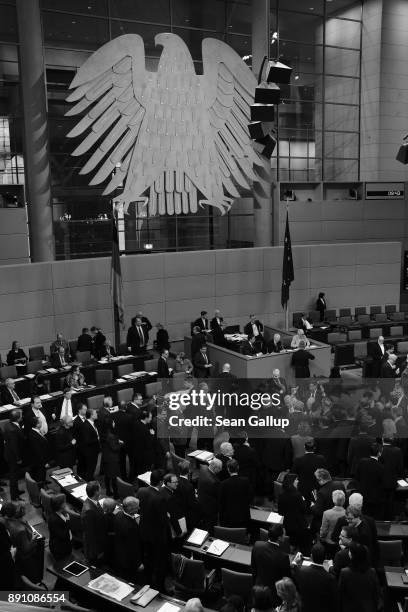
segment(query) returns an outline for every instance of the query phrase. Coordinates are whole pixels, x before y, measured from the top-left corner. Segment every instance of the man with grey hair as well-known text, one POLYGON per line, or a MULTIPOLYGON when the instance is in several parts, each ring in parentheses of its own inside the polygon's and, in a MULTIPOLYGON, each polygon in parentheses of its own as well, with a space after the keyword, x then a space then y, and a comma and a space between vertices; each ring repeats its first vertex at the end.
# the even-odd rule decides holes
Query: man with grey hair
POLYGON ((76 460, 76 439, 74 439, 72 431, 73 423, 72 416, 64 414, 60 419, 60 425, 57 430, 55 438, 56 458, 57 463, 61 468, 65 467, 69 467, 72 469, 76 460))
POLYGON ((192 598, 187 601, 185 605, 184 612, 203 612, 204 610, 203 606, 199 598, 192 598))
POLYGON ((210 461, 208 466, 204 466, 200 471, 198 481, 198 503, 205 526, 208 531, 212 533, 213 527, 217 522, 219 509, 219 494, 220 480, 218 476, 222 469, 222 463, 220 459, 215 458, 210 461))
POLYGON ((220 460, 222 464, 222 469, 219 475, 219 479, 222 481, 228 478, 229 474, 227 470, 227 465, 229 461, 233 458, 234 454, 234 448, 230 442, 221 442, 219 453, 216 454, 216 458, 220 460))
POLYGON ((114 519, 114 530, 115 534, 114 553, 114 562, 115 568, 119 576, 131 581, 136 582, 137 573, 142 569, 142 548, 139 523, 139 499, 129 495, 123 501, 123 509, 115 514, 114 519))

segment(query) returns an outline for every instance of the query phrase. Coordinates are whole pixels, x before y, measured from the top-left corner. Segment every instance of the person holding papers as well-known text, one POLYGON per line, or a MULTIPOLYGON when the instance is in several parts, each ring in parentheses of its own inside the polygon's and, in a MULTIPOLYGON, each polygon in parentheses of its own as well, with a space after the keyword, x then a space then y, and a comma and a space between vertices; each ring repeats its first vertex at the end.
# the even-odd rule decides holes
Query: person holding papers
POLYGON ((85 380, 84 376, 80 371, 80 365, 73 365, 70 372, 65 379, 66 386, 71 388, 75 390, 80 390, 85 384, 85 380))
POLYGON ((219 500, 219 509, 220 525, 227 527, 243 527, 248 528, 250 521, 250 505, 253 494, 249 478, 238 476, 239 468, 239 464, 235 459, 231 459, 227 464, 227 469, 230 477, 220 483, 219 500))
POLYGON ((194 374, 195 378, 208 378, 210 375, 210 371, 213 366, 210 362, 207 352, 207 345, 203 345, 199 351, 193 356, 194 374))
POLYGON ((24 351, 20 346, 20 343, 17 341, 13 341, 11 350, 7 353, 7 365, 16 365, 17 367, 21 367, 26 365, 28 358, 24 351))
POLYGON ((305 333, 305 334, 312 329, 313 329, 313 325, 310 323, 305 314, 302 313, 301 315, 300 322, 300 326, 303 330, 305 333))
POLYGON ((304 347, 302 348, 309 348, 310 344, 309 340, 306 336, 303 329, 298 329, 296 334, 293 337, 291 343, 291 348, 294 349, 299 348, 300 342, 304 342, 304 347))
POLYGON ((250 356, 256 356, 257 352, 257 347, 255 343, 256 339, 255 336, 250 335, 252 336, 248 336, 248 339, 243 341, 241 345, 241 352, 243 355, 250 356))
POLYGON ((176 496, 176 492, 178 487, 179 481, 178 477, 174 473, 169 473, 164 476, 161 491, 166 503, 167 512, 170 522, 171 530, 173 539, 182 537, 187 533, 185 515, 183 515, 179 506, 177 497, 176 496))

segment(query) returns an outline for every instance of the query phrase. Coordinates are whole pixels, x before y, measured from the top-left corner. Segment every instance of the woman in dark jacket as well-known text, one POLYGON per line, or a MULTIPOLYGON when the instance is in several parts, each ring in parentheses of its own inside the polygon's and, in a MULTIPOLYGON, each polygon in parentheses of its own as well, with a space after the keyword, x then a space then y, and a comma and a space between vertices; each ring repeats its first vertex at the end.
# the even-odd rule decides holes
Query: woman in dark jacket
POLYGON ((339 586, 340 612, 377 612, 380 607, 380 589, 376 571, 371 567, 369 567, 369 556, 367 548, 363 545, 352 542, 349 549, 349 553, 351 561, 350 566, 342 569, 339 577, 339 586))
POLYGON ((118 437, 114 432, 115 422, 111 419, 109 419, 106 424, 106 435, 102 445, 102 461, 105 478, 106 496, 118 498, 117 483, 117 477, 120 476, 120 461, 119 457, 120 453, 120 445, 118 437))
POLYGON ((28 359, 23 349, 22 350, 18 341, 13 341, 11 350, 7 353, 7 365, 16 365, 21 366, 26 365, 28 359))
POLYGON ((307 505, 304 499, 297 489, 298 479, 297 474, 289 473, 285 475, 282 484, 282 492, 278 499, 278 513, 283 516, 283 525, 292 545, 296 546, 306 557, 310 552, 310 534, 306 517, 307 513, 307 505))

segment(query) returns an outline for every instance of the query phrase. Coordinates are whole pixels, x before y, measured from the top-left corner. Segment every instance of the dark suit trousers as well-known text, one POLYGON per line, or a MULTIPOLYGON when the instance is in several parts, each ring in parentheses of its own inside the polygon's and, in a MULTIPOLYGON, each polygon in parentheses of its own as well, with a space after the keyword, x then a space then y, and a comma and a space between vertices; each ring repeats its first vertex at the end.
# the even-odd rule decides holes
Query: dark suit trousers
POLYGON ((10 461, 9 466, 9 476, 10 496, 12 499, 18 497, 18 482, 20 469, 18 463, 10 461))
POLYGON ((371 503, 364 500, 363 505, 363 514, 373 518, 378 521, 382 521, 384 518, 384 509, 385 503, 371 503))
POLYGON ((88 482, 94 479, 94 477, 97 465, 98 458, 98 454, 94 455, 85 457, 85 472, 84 479, 88 482))
POLYGON ((165 582, 166 572, 169 565, 169 551, 167 543, 156 541, 152 542, 144 542, 144 563, 146 578, 151 587, 163 592, 165 591, 165 582))
POLYGON ((42 485, 46 480, 46 470, 45 466, 33 466, 31 469, 30 474, 35 481, 40 485, 42 485))
MULTIPOLYGON (((127 481, 127 458, 129 454, 127 446, 125 444, 120 447, 119 456, 120 469, 121 479, 127 481)), ((129 458, 129 463, 130 461, 130 456, 129 458)))

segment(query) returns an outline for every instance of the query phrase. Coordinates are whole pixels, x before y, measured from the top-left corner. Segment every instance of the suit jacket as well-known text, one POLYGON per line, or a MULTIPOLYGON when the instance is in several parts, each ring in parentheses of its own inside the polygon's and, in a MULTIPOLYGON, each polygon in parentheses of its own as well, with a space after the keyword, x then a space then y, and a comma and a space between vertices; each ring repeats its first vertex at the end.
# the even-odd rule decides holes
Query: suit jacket
POLYGON ((69 520, 65 521, 56 513, 52 512, 49 517, 47 522, 49 531, 49 547, 52 554, 56 560, 62 559, 69 556, 72 552, 72 546, 71 535, 69 527, 69 520))
POLYGON ((218 515, 219 493, 220 481, 217 475, 213 474, 207 466, 205 466, 199 471, 198 486, 198 502, 202 515, 210 522, 214 525, 217 521, 218 515))
POLYGON ((401 450, 399 447, 387 444, 384 444, 380 461, 384 468, 384 485, 385 489, 390 489, 394 490, 397 484, 397 480, 403 477, 404 470, 403 459, 403 455, 401 450))
POLYGON ((108 478, 112 478, 116 477, 120 475, 120 459, 119 461, 120 446, 118 438, 116 433, 108 432, 102 444, 102 460, 104 468, 104 473, 108 478))
POLYGON ((147 317, 143 316, 141 317, 143 330, 146 338, 146 344, 148 344, 149 340, 149 333, 152 328, 152 325, 150 321, 147 317))
POLYGON ((100 441, 98 437, 97 433, 90 423, 86 420, 81 431, 80 444, 80 448, 81 452, 85 458, 91 460, 96 458, 100 451, 100 441))
POLYGON ((152 469, 152 466, 155 462, 155 438, 150 432, 150 427, 139 421, 134 421, 132 431, 131 445, 133 447, 136 458, 136 463, 139 474, 152 469))
POLYGON ((260 461, 255 449, 245 444, 234 445, 234 458, 239 462, 239 475, 248 478, 254 487, 258 477, 258 475, 261 468, 260 461))
POLYGON ((10 365, 15 365, 16 363, 20 363, 22 362, 18 360, 24 360, 24 358, 27 362, 27 356, 24 351, 24 350, 20 348, 16 351, 14 350, 10 350, 7 355, 7 364, 10 365))
POLYGON ((386 361, 381 365, 381 369, 380 372, 381 378, 396 378, 397 374, 396 373, 396 368, 393 368, 388 361, 386 361))
POLYGON ((247 340, 244 340, 241 345, 241 354, 249 356, 253 356, 257 354, 257 350, 254 345, 250 345, 252 344, 247 340))
POLYGON ((136 326, 132 325, 128 330, 127 335, 127 346, 131 348, 132 354, 138 354, 145 351, 147 344, 147 339, 145 331, 142 325, 142 327, 144 334, 144 343, 139 334, 136 326))
POLYGON ((54 368, 60 368, 69 363, 69 354, 64 356, 64 359, 65 363, 62 363, 62 359, 60 354, 58 353, 52 353, 51 356, 51 363, 54 368))
POLYGON ((201 348, 206 341, 206 339, 204 334, 200 332, 201 333, 194 334, 192 335, 191 344, 191 356, 193 356, 200 351, 201 348))
POLYGON ((220 324, 222 324, 223 320, 222 316, 221 319, 220 317, 220 323, 219 323, 216 317, 215 317, 211 320, 211 324, 210 324, 214 342, 216 344, 221 344, 225 343, 224 332, 220 324))
POLYGON ((54 341, 50 346, 50 352, 51 356, 59 352, 59 349, 62 345, 64 348, 66 361, 69 361, 70 357, 70 350, 69 345, 67 341, 63 339, 62 342, 54 341))
POLYGON ((350 440, 348 449, 347 462, 349 466, 351 475, 355 475, 357 471, 357 468, 361 458, 370 456, 370 449, 374 439, 370 437, 365 433, 359 433, 358 435, 350 440))
POLYGON ((106 340, 106 337, 102 332, 98 331, 95 335, 92 340, 92 352, 95 358, 99 359, 102 355, 103 350, 104 348, 104 344, 106 340))
POLYGON ((268 541, 256 541, 252 549, 251 558, 251 563, 254 585, 265 586, 270 588, 273 598, 273 606, 279 606, 280 600, 276 592, 275 583, 284 577, 291 577, 291 571, 289 555, 283 552, 276 543, 268 541))
POLYGON ((165 378, 170 378, 170 374, 168 365, 167 360, 162 357, 159 357, 158 362, 158 368, 157 377, 158 379, 165 378))
POLYGON ((187 479, 183 477, 179 477, 178 486, 175 492, 174 497, 180 511, 180 516, 186 517, 187 527, 189 531, 196 526, 198 517, 198 504, 195 495, 195 491, 192 483, 187 479))
POLYGON ((294 460, 293 471, 299 476, 299 484, 298 489, 306 499, 310 499, 313 490, 318 488, 318 484, 314 475, 315 470, 319 468, 327 468, 327 464, 325 458, 321 455, 309 452, 302 456, 294 460))
POLYGON ((22 460, 23 451, 25 440, 24 434, 21 428, 10 421, 4 426, 3 434, 4 436, 4 457, 9 466, 13 465, 15 466, 18 461, 22 460))
POLYGON ((131 436, 132 422, 132 417, 130 413, 123 410, 119 410, 112 415, 115 425, 115 432, 120 440, 121 440, 126 444, 128 444, 131 436))
POLYGON ((345 491, 343 483, 341 481, 337 481, 331 480, 320 487, 317 492, 316 501, 312 508, 312 512, 314 516, 320 519, 322 516, 324 511, 329 509, 333 507, 332 493, 336 490, 340 490, 345 491))
POLYGON ((284 517, 283 524, 289 536, 293 533, 298 533, 306 530, 308 525, 306 517, 307 511, 307 506, 301 494, 296 490, 291 491, 283 491, 278 499, 278 513, 284 517))
POLYGON ((336 553, 333 559, 333 565, 329 569, 329 573, 335 576, 336 580, 338 578, 342 569, 350 566, 351 561, 348 548, 344 548, 336 553))
MULTIPOLYGON (((3 405, 10 404, 14 404, 16 400, 13 397, 10 391, 5 385, 1 391, 1 400, 3 405)), ((15 391, 16 392, 18 397, 19 397, 18 393, 15 391)))
POLYGON ((77 351, 82 352, 87 351, 92 352, 93 344, 92 340, 92 336, 89 334, 82 334, 78 337, 77 344, 77 351))
POLYGON ((210 363, 210 361, 207 354, 207 362, 204 357, 202 352, 200 351, 195 354, 193 358, 194 374, 195 378, 206 378, 210 376, 210 369, 203 366, 210 363))
POLYGON ((299 592, 302 602, 302 612, 326 612, 330 611, 335 612, 338 610, 338 597, 337 586, 335 578, 326 571, 323 566, 316 565, 312 564, 311 566, 296 568, 295 573, 295 581, 298 586, 299 592))
POLYGON ((193 322, 193 327, 199 327, 200 330, 205 330, 210 331, 210 326, 208 318, 204 317, 204 320, 200 317, 193 322))
POLYGON ((309 378, 310 376, 309 361, 315 359, 314 355, 308 351, 304 349, 299 349, 294 352, 292 356, 291 363, 295 370, 295 378, 309 378))
POLYGON ((81 438, 84 425, 86 421, 82 421, 81 417, 77 416, 75 416, 73 420, 72 435, 75 440, 76 438, 77 444, 77 448, 81 443, 81 438))
MULTIPOLYGON (((253 325, 250 321, 245 325, 244 330, 244 334, 248 335, 249 337, 253 335, 253 325)), ((262 336, 263 330, 263 325, 259 320, 255 320, 254 323, 258 330, 260 336, 262 336)))
POLYGON ((72 429, 68 429, 62 425, 57 430, 55 438, 56 459, 57 463, 60 467, 69 467, 71 468, 75 465, 76 455, 75 445, 72 444, 73 436, 72 429))
POLYGON ((140 528, 142 540, 147 543, 159 543, 163 546, 167 546, 169 539, 169 528, 167 514, 166 501, 161 492, 152 486, 140 488, 135 496, 140 500, 140 528))
POLYGON ((362 458, 357 467, 356 477, 360 484, 360 489, 366 503, 379 504, 385 502, 385 495, 384 478, 385 480, 384 466, 377 460, 371 457, 366 458, 362 458))
POLYGON ((366 572, 353 571, 349 566, 341 570, 338 584, 339 594, 339 606, 340 612, 377 612, 380 600, 380 589, 376 572, 373 568, 369 568, 366 572))
POLYGON ((250 524, 250 505, 253 493, 250 482, 248 478, 236 475, 232 475, 220 484, 219 497, 219 508, 220 524, 227 527, 242 527, 250 524))
POLYGON ((28 443, 30 454, 30 464, 34 467, 38 467, 43 468, 48 461, 50 457, 50 450, 48 442, 46 438, 40 434, 34 429, 31 429, 28 435, 28 443))
POLYGON ((275 432, 272 432, 272 435, 262 440, 262 464, 268 469, 278 474, 281 472, 290 468, 292 464, 292 447, 290 439, 284 437, 283 430, 279 438, 279 431, 275 432))
POLYGON ((326 309, 326 302, 324 298, 318 298, 316 302, 316 310, 320 312, 324 312, 326 309))
POLYGON ((156 337, 156 341, 158 350, 165 349, 170 349, 169 335, 166 329, 160 328, 157 332, 156 337))
POLYGON ((121 509, 114 517, 114 531, 115 535, 114 542, 114 563, 116 569, 121 576, 128 579, 135 578, 137 570, 142 561, 142 543, 140 527, 136 520, 125 513, 121 509))
POLYGON ((84 545, 85 554, 90 561, 101 559, 105 550, 107 533, 106 532, 106 522, 102 507, 88 498, 86 498, 83 504, 81 514, 81 521, 83 529, 84 545))
POLYGON ((281 341, 278 341, 276 344, 273 339, 268 343, 267 348, 268 353, 278 353, 282 351, 283 350, 283 346, 281 341))

